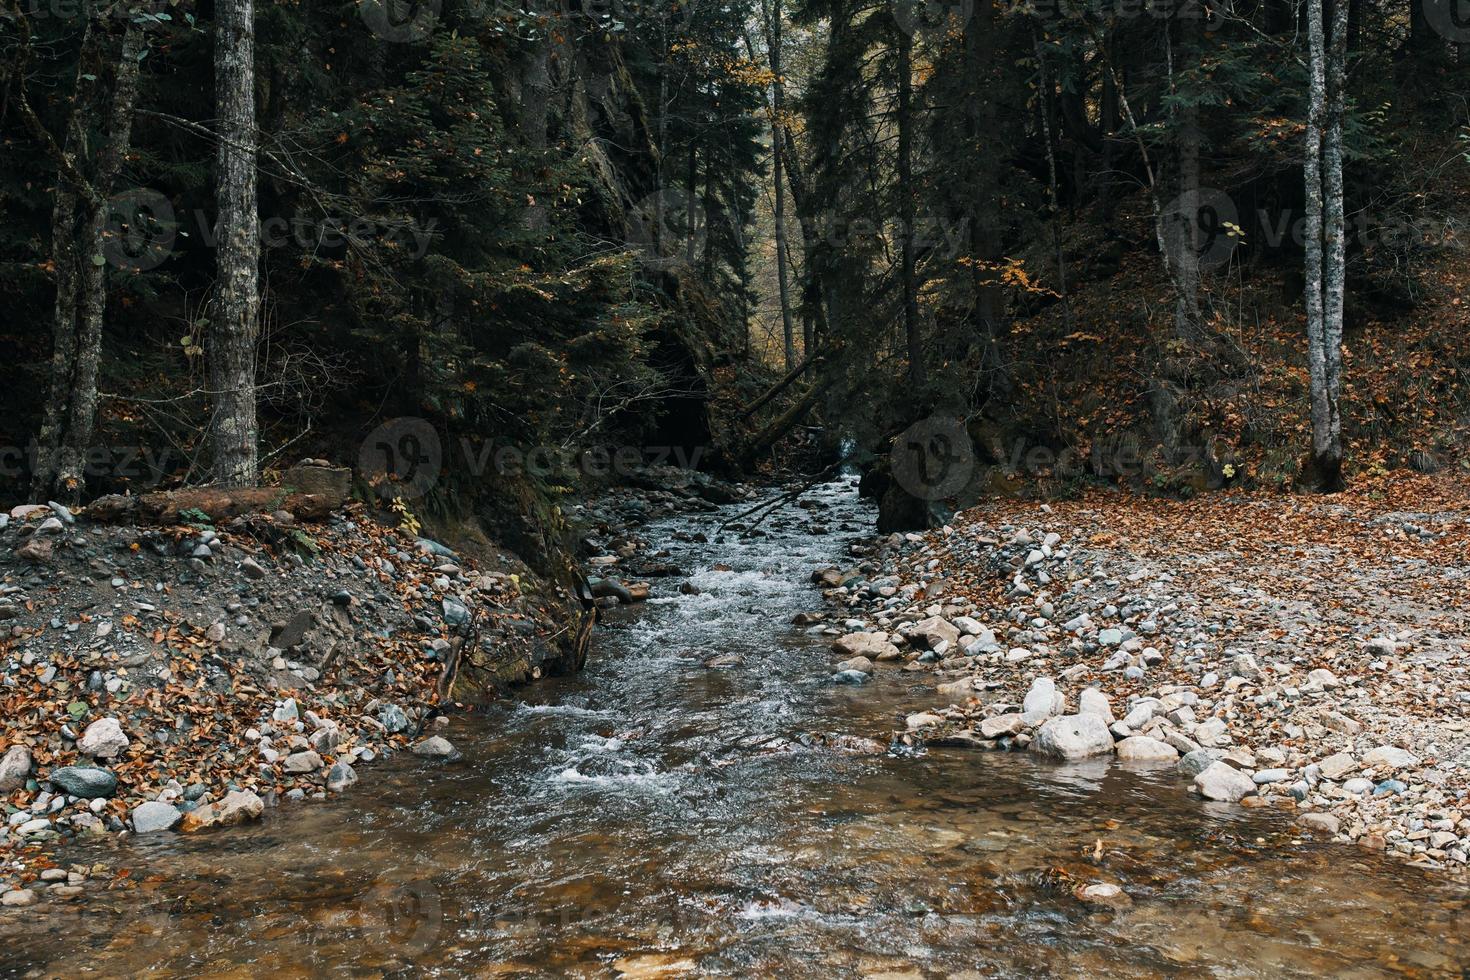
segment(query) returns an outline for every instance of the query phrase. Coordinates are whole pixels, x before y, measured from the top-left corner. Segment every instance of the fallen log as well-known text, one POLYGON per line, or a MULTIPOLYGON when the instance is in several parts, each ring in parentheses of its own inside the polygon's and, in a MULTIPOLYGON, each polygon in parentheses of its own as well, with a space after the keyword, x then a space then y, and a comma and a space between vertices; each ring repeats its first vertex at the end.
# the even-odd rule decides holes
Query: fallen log
POLYGON ((176 524, 201 515, 214 523, 247 514, 286 510, 296 517, 311 520, 323 518, 347 502, 350 484, 350 469, 314 466, 293 468, 283 473, 283 486, 238 488, 204 487, 151 492, 139 495, 106 495, 90 503, 83 512, 88 519, 106 523, 139 523, 176 524))
POLYGON ((740 421, 746 421, 815 365, 823 359, 821 353, 813 353, 793 368, 782 378, 758 397, 741 412, 740 421))
POLYGON ((836 378, 827 378, 815 384, 793 405, 784 413, 773 421, 747 443, 739 453, 740 464, 747 469, 760 456, 800 422, 835 383, 836 378))

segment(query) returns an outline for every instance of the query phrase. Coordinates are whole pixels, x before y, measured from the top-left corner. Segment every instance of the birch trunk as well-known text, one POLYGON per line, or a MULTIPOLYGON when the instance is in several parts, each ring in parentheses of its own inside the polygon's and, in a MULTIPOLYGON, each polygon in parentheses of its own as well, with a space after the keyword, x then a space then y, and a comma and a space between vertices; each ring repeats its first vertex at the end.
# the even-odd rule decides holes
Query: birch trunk
POLYGON ((216 7, 215 85, 219 132, 216 170, 218 219, 218 289, 215 312, 210 328, 209 377, 215 403, 211 423, 215 481, 226 488, 254 485, 258 467, 255 352, 259 310, 258 274, 259 240, 256 188, 256 156, 253 0, 220 0, 216 7))
POLYGON ((1345 292, 1345 254, 1341 130, 1344 103, 1346 4, 1339 1, 1333 18, 1330 54, 1325 34, 1323 0, 1309 0, 1307 15, 1309 51, 1309 99, 1304 167, 1306 204, 1305 227, 1305 272, 1312 435, 1311 468, 1322 491, 1331 491, 1341 488, 1341 423, 1339 405, 1343 308, 1345 292))
POLYGON ((1342 386, 1342 318, 1347 281, 1347 247, 1342 169, 1342 120, 1347 50, 1347 3, 1339 1, 1333 14, 1330 48, 1323 19, 1323 0, 1308 0, 1307 15, 1308 66, 1311 80, 1308 88, 1307 141, 1304 170, 1307 194, 1307 216, 1305 220, 1305 271, 1307 275, 1307 366, 1311 381, 1311 469, 1322 491, 1335 491, 1342 487, 1342 416, 1339 402, 1342 386))

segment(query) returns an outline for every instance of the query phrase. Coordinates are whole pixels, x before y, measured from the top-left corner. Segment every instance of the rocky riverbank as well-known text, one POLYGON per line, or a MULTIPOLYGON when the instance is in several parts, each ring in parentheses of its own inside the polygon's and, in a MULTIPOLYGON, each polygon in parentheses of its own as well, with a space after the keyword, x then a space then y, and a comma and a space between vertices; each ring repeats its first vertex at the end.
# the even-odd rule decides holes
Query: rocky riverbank
POLYGON ((673 514, 710 511, 750 493, 707 476, 668 468, 636 472, 631 486, 610 488, 566 514, 584 552, 589 595, 578 596, 541 578, 470 525, 445 529, 453 548, 420 529, 412 513, 376 511, 347 501, 348 472, 310 461, 285 474, 294 490, 192 491, 100 500, 77 512, 55 503, 21 505, 0 516, 0 796, 0 901, 7 909, 77 899, 90 886, 117 886, 108 867, 67 865, 66 843, 109 834, 187 833, 257 820, 267 808, 347 794, 369 776, 364 766, 401 751, 438 765, 459 758, 448 728, 453 710, 494 697, 508 685, 576 668, 586 653, 587 604, 605 607, 644 600, 678 570, 637 533, 642 523, 673 514))
POLYGON ((75 512, 56 503, 19 506, 0 516, 0 787, 5 818, 0 830, 0 902, 9 907, 77 897, 89 874, 55 867, 68 841, 96 834, 186 832, 256 820, 268 806, 349 792, 366 764, 401 750, 438 762, 454 760, 457 751, 440 731, 457 703, 479 701, 508 684, 569 666, 568 625, 583 617, 581 601, 464 527, 462 550, 427 537, 411 519, 345 502, 345 472, 314 464, 291 472, 292 482, 338 484, 336 494, 269 495, 277 506, 261 511, 255 498, 192 495, 150 509, 124 497, 75 512), (309 520, 286 508, 293 500, 318 518, 309 520))
POLYGON ((1175 767, 1184 789, 1210 801, 1293 810, 1304 830, 1403 856, 1421 865, 1464 871, 1470 861, 1470 500, 1453 479, 1397 474, 1332 498, 1220 494, 1183 503, 1101 492, 1065 502, 993 501, 962 513, 939 532, 890 536, 857 551, 854 567, 822 569, 813 576, 840 613, 820 615, 838 660, 833 681, 855 684, 885 669, 930 673, 937 683, 936 702, 907 716, 902 741, 1029 751, 1063 760, 1111 753, 1131 764, 1175 767))

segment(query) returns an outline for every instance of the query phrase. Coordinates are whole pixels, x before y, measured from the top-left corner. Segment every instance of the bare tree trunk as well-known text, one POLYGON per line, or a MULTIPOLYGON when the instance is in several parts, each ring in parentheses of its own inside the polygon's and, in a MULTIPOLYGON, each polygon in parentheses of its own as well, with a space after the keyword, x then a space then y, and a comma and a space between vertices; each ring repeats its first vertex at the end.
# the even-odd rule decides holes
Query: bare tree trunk
POLYGON ((79 257, 80 289, 76 357, 69 434, 63 445, 58 462, 57 482, 72 491, 73 498, 79 495, 85 481, 86 460, 95 429, 103 320, 106 302, 106 266, 103 258, 108 242, 109 205, 105 198, 110 195, 130 144, 137 93, 140 58, 147 45, 140 29, 130 21, 124 32, 117 63, 107 136, 97 163, 94 187, 102 200, 89 209, 82 252, 79 257))
POLYGON ((218 248, 218 290, 215 314, 210 329, 209 374, 215 401, 211 424, 215 482, 230 488, 255 484, 258 467, 255 346, 259 312, 259 222, 256 192, 256 143, 254 73, 254 0, 219 0, 216 6, 215 92, 220 133, 217 156, 218 248))
MULTIPOLYGON (((99 128, 101 75, 109 34, 90 5, 84 9, 85 22, 73 98, 64 144, 58 147, 30 105, 22 82, 17 99, 27 127, 57 163, 57 184, 52 216, 52 253, 56 280, 50 386, 38 440, 32 490, 38 497, 52 494, 75 502, 84 491, 86 461, 95 428, 102 327, 106 296, 105 248, 109 197, 130 142, 140 60, 147 47, 140 28, 128 18, 117 50, 104 133, 94 156, 88 153, 89 133, 99 128)), ((22 22, 23 36, 29 37, 29 25, 22 22)))
POLYGON ((1066 329, 1072 330, 1072 314, 1066 272, 1065 255, 1060 232, 1061 220, 1056 157, 1049 111, 1052 88, 1039 35, 1033 26, 1033 43, 1038 62, 1041 86, 1038 101, 1039 112, 1046 149, 1049 183, 1050 222, 1053 248, 1057 265, 1058 283, 1066 329))
POLYGON ((1312 443, 1311 467, 1322 491, 1340 489, 1342 457, 1340 408, 1342 322, 1345 287, 1345 254, 1341 140, 1346 22, 1346 4, 1339 2, 1333 19, 1330 60, 1324 33, 1323 0, 1308 0, 1309 100, 1304 166, 1306 203, 1305 228, 1305 258, 1308 355, 1311 395, 1312 443))
MULTIPOLYGON (((785 365, 789 372, 794 366, 796 361, 793 324, 787 276, 788 255, 785 222, 784 151, 781 134, 781 114, 784 101, 784 88, 781 77, 782 63, 782 15, 781 0, 773 0, 768 22, 769 60, 773 78, 772 148, 772 169, 774 188, 774 216, 777 258, 778 290, 783 329, 785 365)), ((804 332, 804 357, 811 355, 811 338, 809 329, 804 332)))
POLYGON ((918 317, 915 276, 914 237, 915 211, 912 166, 912 38, 900 27, 897 31, 897 73, 898 186, 901 229, 901 269, 904 327, 909 365, 909 379, 916 391, 924 385, 926 376, 918 317))

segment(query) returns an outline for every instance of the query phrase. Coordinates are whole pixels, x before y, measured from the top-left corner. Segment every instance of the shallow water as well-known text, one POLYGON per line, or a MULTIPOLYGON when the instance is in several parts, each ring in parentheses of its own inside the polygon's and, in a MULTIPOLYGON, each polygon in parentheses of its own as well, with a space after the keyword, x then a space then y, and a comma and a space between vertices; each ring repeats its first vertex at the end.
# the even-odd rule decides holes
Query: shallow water
MULTIPOLYGON (((417 975, 858 976, 1463 975, 1470 962, 1470 892, 1349 847, 1293 841, 1291 825, 1278 815, 1195 802, 1169 771, 1130 770, 1107 760, 1063 766, 957 749, 915 757, 851 754, 838 735, 886 737, 908 709, 929 705, 932 681, 894 671, 861 689, 827 684, 832 658, 821 639, 788 623, 820 600, 806 580, 813 567, 835 561, 871 519, 846 481, 817 492, 830 535, 807 534, 810 516, 788 507, 759 538, 668 546, 703 594, 661 600, 610 617, 584 675, 542 684, 449 731, 469 761, 444 768, 405 757, 364 769, 354 793, 334 803, 275 809, 260 826, 210 836, 158 838, 107 846, 88 856, 130 869, 139 888, 89 894, 84 906, 1 916, 0 973, 26 975, 417 975), (1122 911, 1091 911, 1071 895, 1078 882, 1117 882, 1134 900, 1122 911), (714 654, 738 654, 739 664, 716 670, 702 666, 714 654)), ((647 533, 656 542, 678 529, 714 532, 718 516, 664 522, 647 533)), ((655 594, 670 594, 678 580, 662 579, 655 594)))

